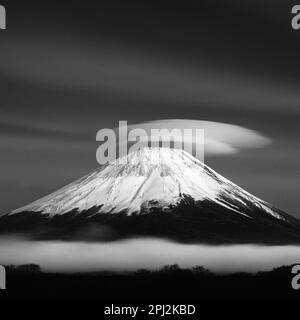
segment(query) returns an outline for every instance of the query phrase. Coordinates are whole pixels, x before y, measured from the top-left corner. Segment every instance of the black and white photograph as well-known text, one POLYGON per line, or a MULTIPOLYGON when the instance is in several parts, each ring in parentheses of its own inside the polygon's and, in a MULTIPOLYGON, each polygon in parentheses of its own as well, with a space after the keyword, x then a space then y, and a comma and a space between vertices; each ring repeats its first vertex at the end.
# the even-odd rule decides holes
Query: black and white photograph
POLYGON ((105 317, 140 317, 195 316, 199 310, 198 303, 206 301, 300 300, 300 214, 299 207, 300 171, 300 2, 284 0, 172 1, 13 1, 0 0, 0 300, 97 300, 103 306, 98 311, 105 317))

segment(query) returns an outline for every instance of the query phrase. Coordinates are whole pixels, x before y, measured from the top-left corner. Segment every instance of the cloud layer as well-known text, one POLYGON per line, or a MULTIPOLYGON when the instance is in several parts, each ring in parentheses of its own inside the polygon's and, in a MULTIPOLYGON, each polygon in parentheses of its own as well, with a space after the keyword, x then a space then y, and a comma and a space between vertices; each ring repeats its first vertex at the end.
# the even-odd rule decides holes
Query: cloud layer
POLYGON ((159 239, 136 239, 106 243, 63 242, 59 241, 27 241, 23 239, 2 239, 0 249, 0 265, 15 264, 15 265, 33 263, 40 265, 43 270, 54 272, 82 272, 108 270, 122 271, 127 270, 134 270, 142 268, 151 269, 157 269, 169 264, 177 264, 182 267, 190 267, 201 265, 215 272, 252 272, 269 270, 279 266, 299 263, 300 247, 292 246, 267 246, 247 245, 225 246, 187 245, 159 239))

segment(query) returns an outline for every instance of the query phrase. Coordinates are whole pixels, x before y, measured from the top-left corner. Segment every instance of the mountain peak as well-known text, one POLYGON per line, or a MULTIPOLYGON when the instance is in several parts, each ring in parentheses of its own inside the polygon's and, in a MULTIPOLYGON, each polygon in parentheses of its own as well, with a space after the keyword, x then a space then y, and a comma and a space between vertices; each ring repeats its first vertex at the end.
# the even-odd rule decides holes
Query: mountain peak
MULTIPOLYGON (((175 169, 174 166, 180 166, 187 163, 196 165, 203 169, 204 167, 202 163, 187 152, 179 149, 163 148, 154 148, 144 147, 130 153, 122 158, 116 160, 105 166, 106 172, 112 177, 119 177, 125 175, 148 176, 155 170, 158 170, 162 176, 171 175, 175 169)), ((102 171, 102 167, 98 170, 102 171)))

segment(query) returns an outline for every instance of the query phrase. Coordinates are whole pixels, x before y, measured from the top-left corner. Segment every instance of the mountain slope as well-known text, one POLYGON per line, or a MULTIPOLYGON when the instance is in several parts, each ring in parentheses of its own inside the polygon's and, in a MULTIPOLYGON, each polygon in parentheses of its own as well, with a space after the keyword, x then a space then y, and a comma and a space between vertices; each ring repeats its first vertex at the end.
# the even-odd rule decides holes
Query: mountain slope
POLYGON ((184 151, 164 148, 144 148, 128 155, 127 163, 121 163, 117 160, 107 165, 47 196, 12 212, 0 220, 0 232, 24 232, 38 238, 90 239, 105 240, 135 236, 159 236, 187 242, 223 243, 242 243, 255 242, 275 244, 300 242, 300 225, 297 219, 291 217, 262 200, 252 195, 220 175, 184 151))
POLYGON ((162 148, 144 148, 128 155, 128 160, 126 164, 120 164, 117 160, 105 166, 53 193, 22 208, 15 210, 11 214, 27 211, 40 212, 52 216, 65 213, 75 209, 82 211, 97 206, 101 207, 100 212, 109 213, 116 213, 126 210, 127 214, 143 212, 155 206, 163 207, 177 204, 185 193, 197 201, 211 200, 225 207, 242 214, 249 201, 269 214, 279 219, 284 219, 272 206, 252 195, 215 172, 185 151, 181 150, 162 148))

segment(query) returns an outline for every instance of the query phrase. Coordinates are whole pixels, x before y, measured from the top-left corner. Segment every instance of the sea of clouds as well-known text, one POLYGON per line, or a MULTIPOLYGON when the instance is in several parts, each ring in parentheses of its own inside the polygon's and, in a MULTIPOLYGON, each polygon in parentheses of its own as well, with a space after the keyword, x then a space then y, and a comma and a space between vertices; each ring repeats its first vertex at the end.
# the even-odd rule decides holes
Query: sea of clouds
POLYGON ((149 238, 124 240, 111 242, 74 242, 52 241, 34 241, 18 238, 0 238, 0 264, 5 265, 13 264, 17 265, 31 263, 40 265, 43 271, 54 272, 83 272, 109 270, 114 271, 128 271, 142 268, 151 269, 158 269, 169 264, 176 264, 185 268, 199 265, 216 272, 252 272, 270 270, 279 266, 300 263, 300 246, 233 245, 227 246, 215 246, 192 244, 180 244, 166 240, 149 238))

